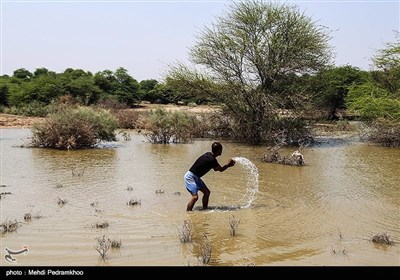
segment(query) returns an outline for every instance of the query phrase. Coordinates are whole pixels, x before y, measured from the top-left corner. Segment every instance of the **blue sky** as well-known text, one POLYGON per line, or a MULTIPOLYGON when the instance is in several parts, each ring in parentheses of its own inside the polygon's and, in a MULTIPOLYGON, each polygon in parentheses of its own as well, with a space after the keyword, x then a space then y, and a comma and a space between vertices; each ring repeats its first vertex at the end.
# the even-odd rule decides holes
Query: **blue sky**
MULTIPOLYGON (((216 20, 216 16, 223 16, 228 10, 231 1, 128 1, 74 1, 66 0, 40 1, 28 0, 24 1, 0 0, 1 24, 1 54, 0 73, 12 75, 13 71, 22 67, 34 72, 36 68, 44 67, 57 72, 61 72, 70 67, 95 72, 107 69, 115 71, 118 67, 123 67, 138 81, 155 78, 161 80, 169 65, 180 61, 188 64, 188 50, 195 42, 196 34, 216 20)), ((400 0, 396 1, 335 1, 322 0, 318 1, 279 1, 294 3, 318 24, 326 26, 333 31, 330 43, 336 54, 335 65, 351 65, 366 70, 371 70, 371 58, 389 42, 395 42, 395 32, 400 30, 400 0)))

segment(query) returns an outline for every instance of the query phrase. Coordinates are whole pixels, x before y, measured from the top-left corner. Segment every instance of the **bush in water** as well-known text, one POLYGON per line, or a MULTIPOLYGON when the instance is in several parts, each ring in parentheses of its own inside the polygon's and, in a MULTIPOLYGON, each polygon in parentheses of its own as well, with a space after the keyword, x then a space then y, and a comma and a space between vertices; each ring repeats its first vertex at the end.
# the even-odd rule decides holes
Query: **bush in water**
POLYGON ((36 147, 66 149, 92 148, 102 141, 116 141, 115 131, 117 127, 117 120, 107 111, 103 109, 96 110, 88 107, 80 107, 76 108, 67 108, 49 116, 45 123, 35 124, 32 128, 32 137, 31 146, 36 147))

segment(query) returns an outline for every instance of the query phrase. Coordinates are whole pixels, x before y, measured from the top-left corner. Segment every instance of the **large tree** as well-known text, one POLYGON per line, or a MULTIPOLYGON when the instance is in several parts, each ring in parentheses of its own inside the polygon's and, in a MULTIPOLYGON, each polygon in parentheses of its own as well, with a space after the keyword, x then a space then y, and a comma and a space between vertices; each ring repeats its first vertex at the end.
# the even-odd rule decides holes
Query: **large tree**
POLYGON ((372 59, 375 65, 379 70, 372 72, 373 76, 378 83, 386 89, 400 97, 400 34, 398 31, 396 34, 396 42, 391 42, 387 43, 385 48, 378 50, 377 54, 372 59))
POLYGON ((331 51, 328 42, 330 38, 326 27, 317 25, 312 19, 300 11, 297 6, 272 2, 252 1, 234 2, 226 15, 217 18, 216 22, 209 27, 205 27, 197 38, 197 42, 190 51, 191 62, 200 66, 202 70, 181 65, 173 66, 170 71, 168 77, 175 80, 188 90, 211 96, 226 105, 228 109, 226 113, 232 116, 242 133, 244 140, 257 143, 264 141, 272 124, 279 118, 276 110, 287 96, 283 97, 274 91, 275 84, 293 74, 298 75, 316 72, 330 63, 331 51))
POLYGON ((397 42, 391 43, 387 43, 385 48, 378 50, 377 54, 372 59, 378 70, 372 72, 373 82, 365 83, 359 86, 354 86, 350 87, 349 93, 346 99, 346 105, 352 110, 356 112, 362 117, 372 120, 379 119, 398 123, 400 120, 400 36, 397 32, 397 42))

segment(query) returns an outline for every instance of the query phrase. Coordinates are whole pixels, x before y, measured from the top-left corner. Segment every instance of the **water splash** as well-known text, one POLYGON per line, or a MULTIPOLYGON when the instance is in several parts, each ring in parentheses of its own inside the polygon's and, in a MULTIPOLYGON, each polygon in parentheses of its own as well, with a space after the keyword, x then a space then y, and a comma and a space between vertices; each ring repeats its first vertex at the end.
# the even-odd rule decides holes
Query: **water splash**
POLYGON ((234 157, 235 162, 240 164, 249 171, 249 174, 247 178, 247 186, 245 195, 238 201, 240 201, 245 200, 243 199, 247 198, 247 202, 246 203, 242 208, 246 208, 250 207, 252 203, 256 198, 259 188, 259 174, 258 169, 255 164, 250 161, 249 159, 242 157, 234 157))

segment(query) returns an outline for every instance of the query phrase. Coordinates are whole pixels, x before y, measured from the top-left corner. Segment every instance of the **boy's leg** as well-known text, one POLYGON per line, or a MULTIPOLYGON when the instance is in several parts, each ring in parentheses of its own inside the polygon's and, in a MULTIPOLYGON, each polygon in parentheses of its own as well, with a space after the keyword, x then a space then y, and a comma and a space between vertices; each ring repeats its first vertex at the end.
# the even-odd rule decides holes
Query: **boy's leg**
POLYGON ((193 195, 192 193, 192 196, 187 206, 187 211, 192 211, 193 208, 195 204, 198 199, 198 195, 196 194, 193 195))
POLYGON ((199 189, 203 194, 202 202, 203 206, 203 210, 206 210, 208 207, 209 198, 210 194, 210 190, 205 185, 200 189, 199 189))

